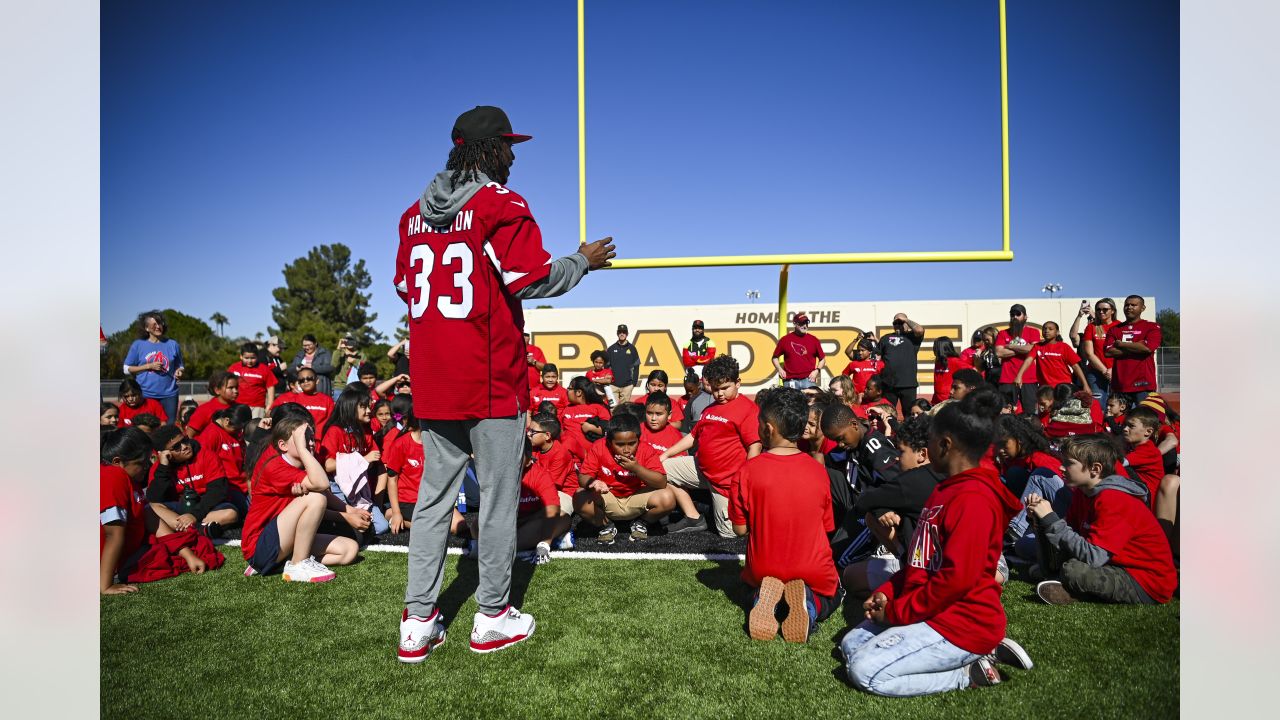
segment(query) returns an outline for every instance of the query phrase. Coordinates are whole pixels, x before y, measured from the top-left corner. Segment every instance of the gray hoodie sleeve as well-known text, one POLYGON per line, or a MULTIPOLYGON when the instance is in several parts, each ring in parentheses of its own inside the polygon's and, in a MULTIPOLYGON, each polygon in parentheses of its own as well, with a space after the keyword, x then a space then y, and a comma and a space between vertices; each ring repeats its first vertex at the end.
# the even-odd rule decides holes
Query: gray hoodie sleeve
POLYGON ((551 262, 549 273, 546 277, 523 288, 514 294, 519 300, 558 297, 575 287, 588 272, 587 258, 576 252, 551 262))
POLYGON ((1051 512, 1038 522, 1047 541, 1068 556, 1079 560, 1096 569, 1108 563, 1111 556, 1107 551, 1089 542, 1068 525, 1065 520, 1051 512))

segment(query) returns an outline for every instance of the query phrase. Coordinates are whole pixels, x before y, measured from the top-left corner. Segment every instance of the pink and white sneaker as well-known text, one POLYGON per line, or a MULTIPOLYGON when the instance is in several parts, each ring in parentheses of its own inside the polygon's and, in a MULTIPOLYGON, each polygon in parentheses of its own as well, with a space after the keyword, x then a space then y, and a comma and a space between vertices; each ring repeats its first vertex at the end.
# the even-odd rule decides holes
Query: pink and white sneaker
POLYGON ((443 624, 443 617, 437 608, 428 619, 411 615, 404 609, 400 626, 400 637, 398 649, 398 660, 404 663, 419 663, 426 659, 434 649, 444 643, 446 634, 443 624))
POLYGON ((331 581, 336 577, 335 573, 312 556, 298 563, 286 562, 283 571, 283 580, 291 582, 300 582, 317 583, 331 581))
POLYGON ((533 616, 523 613, 509 605, 504 610, 492 617, 481 612, 475 614, 470 639, 470 650, 479 653, 488 653, 503 649, 526 639, 533 634, 536 625, 533 616))

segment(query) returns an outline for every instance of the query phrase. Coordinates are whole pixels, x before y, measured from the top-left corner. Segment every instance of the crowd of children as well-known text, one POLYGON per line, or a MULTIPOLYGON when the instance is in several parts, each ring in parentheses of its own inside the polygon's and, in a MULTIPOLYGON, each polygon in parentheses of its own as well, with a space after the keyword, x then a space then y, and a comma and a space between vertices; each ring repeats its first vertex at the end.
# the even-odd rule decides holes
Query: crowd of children
MULTIPOLYGON (((712 357, 684 377, 684 395, 669 394, 667 373, 654 370, 636 401, 611 402, 605 390, 612 380, 604 353, 592 354, 593 369, 563 385, 556 365, 542 362, 530 395, 517 536, 518 556, 540 565, 587 533, 598 543, 643 542, 655 534, 703 532, 748 539, 742 578, 755 595, 746 623, 751 638, 802 642, 844 602, 858 602, 866 619, 845 635, 839 646, 851 684, 879 695, 916 695, 998 683, 997 662, 1030 669, 1032 660, 1006 636, 1000 588, 1015 569, 1040 582, 1036 592, 1049 605, 1083 601, 1164 603, 1175 593, 1179 434, 1177 414, 1155 392, 1097 394, 1081 368, 1081 356, 1046 322, 1043 336, 1012 375, 1013 391, 999 387, 993 332, 979 330, 963 353, 947 337, 937 340, 934 396, 900 405, 885 398, 876 340, 868 336, 849 345, 849 365, 823 389, 770 388, 751 399, 741 392, 738 362, 728 354, 712 357), (1033 370, 1040 388, 1029 395, 1020 391, 1033 370)), ((334 398, 317 391, 316 371, 304 366, 282 378, 258 363, 252 344, 237 363, 210 378, 208 402, 182 404, 173 419, 130 378, 120 382, 118 402, 101 404, 102 593, 132 592, 135 581, 215 569, 223 560, 210 543, 238 524, 247 576, 280 573, 286 581, 326 582, 378 534, 410 532, 423 476, 424 448, 405 375, 381 381, 371 363, 334 398)), ((474 550, 477 539, 457 509, 450 528, 474 550)))

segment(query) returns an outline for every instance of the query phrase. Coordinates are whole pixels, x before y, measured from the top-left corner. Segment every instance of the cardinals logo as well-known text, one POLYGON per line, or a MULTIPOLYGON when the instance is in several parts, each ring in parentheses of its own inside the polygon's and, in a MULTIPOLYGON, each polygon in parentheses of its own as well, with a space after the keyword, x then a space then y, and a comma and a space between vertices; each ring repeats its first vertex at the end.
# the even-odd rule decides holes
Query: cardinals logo
POLYGON ((406 460, 411 467, 417 468, 421 466, 421 462, 414 458, 410 458, 406 460))
POLYGON ((941 513, 943 506, 939 506, 926 508, 922 511, 919 522, 913 534, 911 550, 909 554, 911 566, 934 572, 940 569, 943 559, 943 551, 937 526, 934 522, 941 513))
POLYGON ((807 355, 807 348, 795 342, 791 342, 790 344, 793 351, 797 354, 801 356, 807 355))
POLYGON ((896 335, 892 335, 887 338, 888 345, 892 346, 896 346, 902 344, 905 340, 900 336, 896 335))

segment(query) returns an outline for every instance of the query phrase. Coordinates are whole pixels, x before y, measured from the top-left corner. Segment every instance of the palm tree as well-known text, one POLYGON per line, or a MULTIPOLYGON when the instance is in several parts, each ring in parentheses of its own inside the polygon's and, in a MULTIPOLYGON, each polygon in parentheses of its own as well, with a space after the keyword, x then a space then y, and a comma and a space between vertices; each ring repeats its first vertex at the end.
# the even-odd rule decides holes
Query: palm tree
POLYGON ((229 320, 226 316, 219 312, 215 312, 209 319, 218 326, 218 331, 220 336, 223 336, 223 328, 225 324, 229 322, 229 320))

